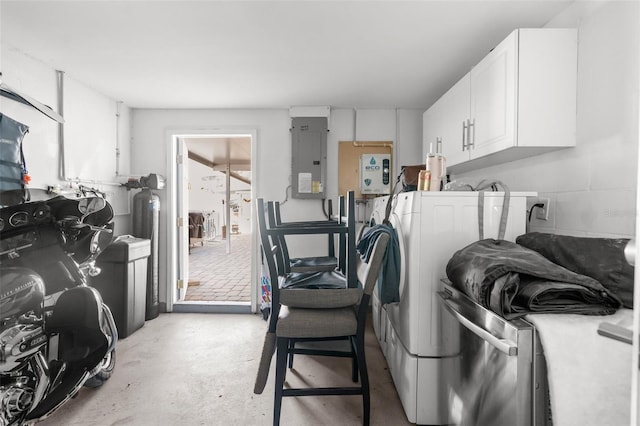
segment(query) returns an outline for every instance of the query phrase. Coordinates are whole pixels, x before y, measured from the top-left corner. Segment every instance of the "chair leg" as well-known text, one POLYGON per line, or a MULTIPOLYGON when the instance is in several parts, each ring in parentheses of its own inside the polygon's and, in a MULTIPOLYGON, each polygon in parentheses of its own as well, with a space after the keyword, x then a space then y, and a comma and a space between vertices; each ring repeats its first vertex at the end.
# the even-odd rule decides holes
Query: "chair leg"
POLYGON ((290 338, 288 348, 289 346, 288 363, 288 367, 289 369, 293 368, 293 359, 294 355, 293 350, 295 347, 295 340, 290 338))
POLYGON ((370 405, 369 382, 365 356, 364 335, 360 334, 356 336, 356 346, 358 365, 360 372, 360 376, 363 400, 363 425, 368 426, 370 422, 370 405))
POLYGON ((288 349, 288 338, 277 338, 276 361, 276 374, 275 381, 274 404, 273 425, 278 426, 280 423, 281 408, 283 395, 283 390, 286 373, 286 369, 288 349))
POLYGON ((353 336, 351 336, 350 338, 349 336, 349 341, 351 350, 352 364, 352 381, 357 384, 359 376, 358 360, 358 356, 356 348, 356 344, 355 340, 353 336))

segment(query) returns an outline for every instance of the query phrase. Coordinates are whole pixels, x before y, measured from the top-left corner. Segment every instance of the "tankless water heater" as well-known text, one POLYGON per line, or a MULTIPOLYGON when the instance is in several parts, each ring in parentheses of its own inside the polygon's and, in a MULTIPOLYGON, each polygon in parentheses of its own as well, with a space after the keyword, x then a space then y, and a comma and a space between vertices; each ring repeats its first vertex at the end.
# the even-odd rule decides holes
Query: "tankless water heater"
POLYGON ((391 189, 390 178, 390 168, 391 154, 362 154, 360 158, 359 177, 360 175, 360 194, 389 194, 391 189))

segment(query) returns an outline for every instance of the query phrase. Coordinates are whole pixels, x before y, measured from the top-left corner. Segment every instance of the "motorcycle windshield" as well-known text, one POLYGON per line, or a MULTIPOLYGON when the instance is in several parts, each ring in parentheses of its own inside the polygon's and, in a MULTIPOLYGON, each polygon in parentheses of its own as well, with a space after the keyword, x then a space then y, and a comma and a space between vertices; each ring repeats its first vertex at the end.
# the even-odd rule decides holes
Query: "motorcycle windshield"
POLYGON ((79 260, 83 261, 91 256, 95 257, 98 253, 110 240, 112 233, 113 208, 104 198, 97 196, 80 196, 72 198, 64 195, 52 194, 43 190, 31 190, 31 196, 30 201, 0 208, 0 241, 10 239, 12 241, 3 241, 5 247, 0 252, 11 250, 16 245, 20 246, 20 240, 36 230, 41 233, 47 230, 59 235, 63 245, 79 260), (98 240, 93 239, 94 234, 98 234, 98 240))
POLYGON ((14 191, 0 191, 0 209, 19 208, 19 206, 25 206, 44 203, 49 206, 55 219, 59 220, 65 217, 75 216, 83 223, 95 226, 103 226, 110 222, 113 218, 113 210, 111 206, 103 197, 96 195, 84 195, 79 193, 61 194, 54 193, 44 189, 34 188, 30 188, 26 200, 15 201, 18 199, 10 194, 14 191))

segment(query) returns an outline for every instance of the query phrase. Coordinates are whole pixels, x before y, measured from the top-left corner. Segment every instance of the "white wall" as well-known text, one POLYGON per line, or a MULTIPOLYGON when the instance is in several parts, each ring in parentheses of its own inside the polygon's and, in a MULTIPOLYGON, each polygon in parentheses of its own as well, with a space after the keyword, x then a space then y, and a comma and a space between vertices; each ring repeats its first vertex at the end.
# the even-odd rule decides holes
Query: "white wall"
MULTIPOLYGON (((34 109, 0 96, 0 112, 28 126, 30 131, 23 140, 23 148, 28 171, 32 179, 30 188, 58 187, 65 189, 80 184, 106 192, 107 198, 112 204, 116 213, 115 228, 117 234, 130 233, 128 196, 125 189, 117 185, 116 166, 116 136, 120 147, 119 174, 126 177, 130 170, 129 142, 130 138, 130 110, 124 105, 118 106, 116 101, 108 98, 74 79, 72 74, 65 74, 63 94, 64 126, 64 153, 65 163, 64 178, 59 173, 59 140, 57 123, 34 109), (119 109, 120 115, 118 122, 116 115, 119 109)), ((57 110, 58 101, 57 78, 56 70, 37 60, 3 43, 0 49, 2 60, 2 79, 5 84, 57 110)))
MULTIPOLYGON (((254 198, 261 197, 269 200, 286 201, 282 207, 282 215, 288 220, 323 218, 319 200, 290 199, 287 189, 291 182, 291 141, 290 130, 291 122, 288 109, 250 110, 160 110, 134 109, 132 113, 132 173, 143 175, 154 173, 170 176, 166 148, 172 134, 181 134, 188 131, 203 132, 221 129, 228 131, 254 129, 257 135, 253 182, 254 198)), ((357 131, 358 140, 390 140, 395 142, 396 160, 412 164, 421 162, 420 144, 422 130, 421 111, 388 109, 382 110, 358 110, 354 121, 355 110, 348 108, 332 109, 329 125, 326 193, 327 197, 335 200, 338 196, 337 169, 338 141, 352 140, 357 131)), ((167 190, 156 191, 161 199, 160 225, 160 265, 167 265, 167 269, 160 271, 161 298, 165 295, 168 276, 168 233, 174 231, 168 224, 167 203, 171 198, 167 190)), ((293 240, 291 249, 300 255, 313 254, 316 244, 304 244, 293 240)))
POLYGON ((576 147, 458 175, 453 178, 476 182, 484 178, 500 179, 513 190, 534 190, 551 200, 550 218, 547 222, 534 219, 530 230, 580 236, 633 236, 635 229, 635 197, 638 139, 638 130, 640 26, 638 19, 640 2, 577 2, 549 23, 548 27, 578 27, 577 128, 576 147))

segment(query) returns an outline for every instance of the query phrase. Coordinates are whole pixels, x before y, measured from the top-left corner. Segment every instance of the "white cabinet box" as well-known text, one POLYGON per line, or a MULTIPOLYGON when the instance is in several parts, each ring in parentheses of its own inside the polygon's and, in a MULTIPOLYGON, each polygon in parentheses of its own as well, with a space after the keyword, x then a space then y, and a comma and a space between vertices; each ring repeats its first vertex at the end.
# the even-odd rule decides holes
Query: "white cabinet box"
POLYGON ((466 132, 467 124, 470 114, 470 74, 467 74, 448 91, 430 108, 423 115, 423 154, 425 158, 431 146, 436 147, 438 141, 442 142, 442 153, 446 158, 447 166, 463 162, 469 160, 469 153, 463 149, 462 143, 466 140, 466 132))
MULTIPOLYGON (((575 146, 576 109, 577 47, 577 33, 575 29, 519 29, 514 31, 432 106, 441 112, 438 124, 423 119, 424 130, 423 149, 425 156, 434 136, 441 139, 449 171, 455 173, 497 164, 557 149, 575 146)), ((430 116, 431 107, 424 116, 430 116)))

